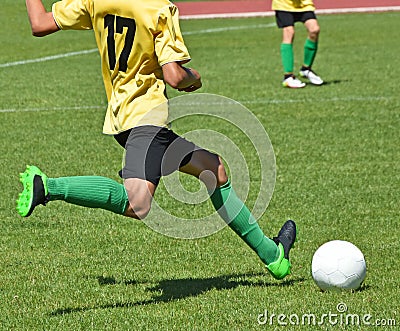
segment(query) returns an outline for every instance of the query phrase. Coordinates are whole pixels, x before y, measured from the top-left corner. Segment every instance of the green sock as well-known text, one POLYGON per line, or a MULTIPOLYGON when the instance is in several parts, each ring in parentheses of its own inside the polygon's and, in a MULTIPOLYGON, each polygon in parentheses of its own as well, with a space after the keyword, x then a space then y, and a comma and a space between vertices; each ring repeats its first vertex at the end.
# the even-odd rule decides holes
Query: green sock
POLYGON ((97 176, 79 176, 73 177, 49 178, 47 182, 50 200, 61 200, 78 205, 91 208, 99 208, 111 211, 115 213, 123 215, 129 203, 125 187, 121 184, 109 178, 97 176))
POLYGON ((285 73, 292 73, 293 71, 294 64, 293 45, 291 44, 282 43, 280 49, 283 67, 285 73))
POLYGON ((313 63, 317 52, 318 46, 318 42, 314 42, 307 38, 304 45, 304 65, 308 67, 311 67, 313 63))
POLYGON ((279 256, 279 249, 274 241, 266 237, 253 216, 245 205, 237 196, 231 185, 229 179, 228 182, 214 191, 211 195, 211 200, 215 208, 223 219, 228 225, 232 229, 254 250, 263 262, 267 265, 277 260, 279 256))

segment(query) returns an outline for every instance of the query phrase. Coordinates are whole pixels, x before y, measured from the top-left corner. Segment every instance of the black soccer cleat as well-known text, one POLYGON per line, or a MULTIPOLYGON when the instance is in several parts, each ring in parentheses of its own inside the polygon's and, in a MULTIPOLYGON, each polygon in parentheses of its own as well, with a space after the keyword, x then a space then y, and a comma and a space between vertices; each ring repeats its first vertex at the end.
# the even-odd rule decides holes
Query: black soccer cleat
POLYGON ((293 220, 288 220, 282 227, 279 232, 277 237, 273 237, 273 241, 277 244, 279 252, 279 256, 277 260, 267 265, 267 268, 274 278, 278 279, 282 279, 291 273, 291 264, 289 260, 289 252, 293 245, 296 239, 296 226, 293 220))
POLYGON ((289 260, 289 252, 290 250, 293 246, 296 240, 296 233, 297 233, 295 221, 289 220, 284 223, 284 224, 280 230, 277 237, 274 237, 273 240, 277 245, 282 244, 284 251, 284 257, 289 260))

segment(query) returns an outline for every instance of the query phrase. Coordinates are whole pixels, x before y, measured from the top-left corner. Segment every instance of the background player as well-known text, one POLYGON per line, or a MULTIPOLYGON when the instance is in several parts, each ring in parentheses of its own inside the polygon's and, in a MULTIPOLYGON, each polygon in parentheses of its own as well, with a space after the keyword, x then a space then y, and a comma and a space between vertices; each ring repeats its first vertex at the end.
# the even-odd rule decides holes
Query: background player
POLYGON ((311 69, 318 49, 318 41, 320 29, 315 13, 315 7, 312 0, 272 0, 272 9, 275 11, 277 26, 282 29, 282 41, 280 51, 284 72, 283 86, 291 88, 303 88, 306 84, 295 77, 293 68, 294 68, 293 44, 295 33, 295 22, 302 22, 307 29, 308 35, 304 45, 304 55, 303 64, 299 72, 300 76, 307 78, 310 83, 316 85, 323 85, 323 80, 311 69))

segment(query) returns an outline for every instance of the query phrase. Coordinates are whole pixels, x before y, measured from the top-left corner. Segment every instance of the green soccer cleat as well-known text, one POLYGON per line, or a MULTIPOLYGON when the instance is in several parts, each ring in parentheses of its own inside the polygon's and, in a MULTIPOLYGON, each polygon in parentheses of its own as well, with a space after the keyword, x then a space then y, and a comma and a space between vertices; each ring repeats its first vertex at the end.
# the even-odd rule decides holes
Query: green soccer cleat
POLYGON ((278 259, 266 266, 268 270, 274 278, 278 279, 282 279, 290 274, 291 268, 291 264, 289 260, 289 251, 293 246, 296 239, 296 225, 294 221, 288 220, 282 227, 278 234, 278 236, 273 238, 278 247, 280 253, 278 259))
POLYGON ((48 198, 47 177, 40 169, 35 166, 27 166, 25 172, 20 174, 20 180, 23 185, 23 191, 19 195, 16 208, 18 213, 23 217, 27 217, 30 216, 36 206, 40 204, 44 205, 48 202, 48 198))

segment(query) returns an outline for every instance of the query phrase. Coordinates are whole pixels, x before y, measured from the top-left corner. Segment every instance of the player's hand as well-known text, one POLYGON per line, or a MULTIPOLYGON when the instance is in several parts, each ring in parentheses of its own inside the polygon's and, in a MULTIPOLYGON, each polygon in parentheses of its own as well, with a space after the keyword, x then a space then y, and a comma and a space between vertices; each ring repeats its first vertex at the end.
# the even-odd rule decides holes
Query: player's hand
POLYGON ((187 92, 192 92, 202 87, 202 85, 201 80, 198 81, 188 87, 180 89, 177 90, 187 92))
POLYGON ((190 68, 185 68, 185 69, 192 77, 192 83, 188 86, 184 88, 178 88, 179 91, 190 92, 192 92, 202 87, 201 77, 197 70, 190 68))

